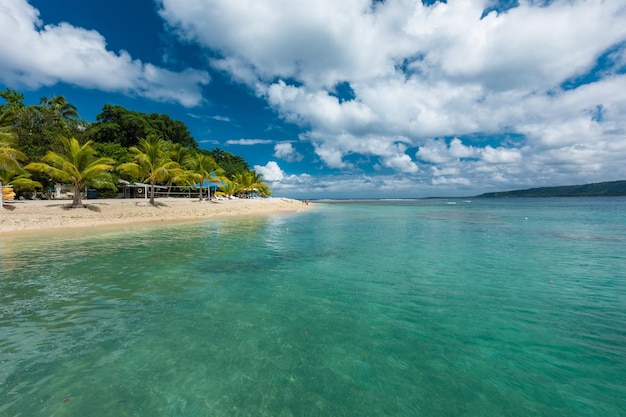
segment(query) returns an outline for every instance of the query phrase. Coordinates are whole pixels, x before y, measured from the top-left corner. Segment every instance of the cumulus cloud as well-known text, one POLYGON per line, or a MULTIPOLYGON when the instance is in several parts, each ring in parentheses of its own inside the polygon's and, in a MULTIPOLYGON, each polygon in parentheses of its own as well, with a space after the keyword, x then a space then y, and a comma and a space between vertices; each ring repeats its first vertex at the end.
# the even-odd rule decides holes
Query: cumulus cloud
POLYGON ((82 87, 141 96, 157 101, 177 102, 187 107, 199 105, 202 101, 201 88, 210 82, 209 74, 205 71, 190 69, 176 72, 134 59, 125 51, 114 52, 107 49, 106 40, 96 31, 75 27, 67 23, 61 23, 57 25, 46 25, 40 20, 38 11, 25 0, 4 0, 0 6, 0 70, 0 81, 6 84, 36 88, 43 86, 50 86, 61 82, 82 87))
POLYGON ((296 174, 288 174, 280 167, 276 161, 271 161, 264 165, 255 165, 254 169, 258 174, 262 174, 265 181, 271 188, 275 196, 288 195, 292 197, 310 198, 315 189, 320 189, 319 178, 306 173, 296 174))
POLYGON ((303 159, 303 155, 296 151, 292 144, 288 142, 282 142, 276 144, 274 148, 274 156, 278 158, 283 159, 289 162, 300 161, 303 159))
POLYGON ((269 161, 265 166, 255 165, 254 169, 257 173, 262 175, 265 181, 272 182, 279 182, 285 178, 285 174, 283 170, 279 167, 278 163, 274 161, 269 161))

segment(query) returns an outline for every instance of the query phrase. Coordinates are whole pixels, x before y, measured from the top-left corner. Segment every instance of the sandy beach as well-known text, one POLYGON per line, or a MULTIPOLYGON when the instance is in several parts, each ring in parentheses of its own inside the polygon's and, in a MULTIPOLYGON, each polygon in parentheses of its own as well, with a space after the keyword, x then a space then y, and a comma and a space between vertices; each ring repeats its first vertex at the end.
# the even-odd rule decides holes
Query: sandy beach
POLYGON ((297 200, 279 198, 259 199, 241 199, 200 202, 196 199, 168 198, 159 198, 157 207, 150 205, 147 200, 137 199, 106 199, 82 200, 87 208, 70 209, 70 200, 46 200, 6 202, 0 209, 0 231, 3 235, 18 234, 22 232, 33 231, 73 229, 90 227, 124 225, 139 223, 174 221, 195 221, 221 217, 252 215, 305 210, 312 207, 297 200))

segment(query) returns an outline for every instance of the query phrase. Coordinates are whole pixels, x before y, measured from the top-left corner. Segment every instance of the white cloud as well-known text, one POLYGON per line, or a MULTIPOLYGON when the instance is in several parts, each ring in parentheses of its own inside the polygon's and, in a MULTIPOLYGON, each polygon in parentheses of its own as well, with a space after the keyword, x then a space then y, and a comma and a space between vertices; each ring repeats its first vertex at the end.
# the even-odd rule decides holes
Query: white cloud
POLYGON ((279 196, 288 195, 292 197, 310 198, 314 193, 315 189, 320 190, 319 178, 306 173, 298 174, 286 174, 275 161, 270 161, 265 165, 255 165, 254 169, 258 174, 262 174, 265 181, 271 188, 274 196, 279 196))
POLYGON ((410 156, 403 154, 399 154, 391 157, 385 158, 383 160, 383 166, 394 169, 396 172, 403 173, 414 173, 420 170, 419 169, 415 162, 411 160, 410 156))
POLYGON ((303 159, 303 155, 296 151, 292 144, 288 142, 282 142, 276 144, 274 148, 274 156, 277 158, 283 159, 289 162, 300 161, 303 159))
POLYGON ((53 85, 61 82, 86 88, 90 88, 141 96, 157 101, 174 101, 188 107, 196 106, 202 102, 201 87, 211 82, 207 72, 193 69, 187 69, 181 72, 175 72, 133 59, 126 51, 114 52, 107 50, 106 40, 96 31, 75 27, 67 23, 61 23, 57 25, 44 25, 39 18, 39 12, 24 0, 3 0, 0 11, 0 81, 6 84, 34 88, 53 85))
MULTIPOLYGON (((423 161, 430 163, 441 164, 457 159, 457 157, 451 152, 449 147, 446 145, 445 141, 439 140, 432 140, 421 146, 415 156, 423 161)), ((453 143, 460 142, 458 139, 454 139, 453 143)), ((455 148, 459 147, 455 144, 455 148)))
POLYGON ((568 78, 583 73, 593 66, 596 58, 606 49, 624 40, 626 29, 623 24, 624 14, 623 1, 553 1, 546 5, 530 2, 520 2, 519 6, 500 14, 494 12, 482 19, 478 19, 488 2, 456 0, 440 4, 433 11, 418 7, 411 20, 410 29, 418 39, 425 39, 429 44, 424 64, 419 67, 430 71, 441 71, 443 76, 477 81, 493 90, 525 89, 530 91, 551 88, 568 78), (424 34, 424 27, 433 32, 424 34))
POLYGON ((255 165, 254 170, 259 174, 263 175, 264 180, 271 183, 274 182, 279 182, 285 178, 285 174, 283 170, 279 166, 277 162, 273 161, 269 161, 265 166, 255 165))
MULTIPOLYGON (((484 148, 480 148, 464 145, 459 138, 454 138, 448 145, 445 140, 430 140, 420 147, 416 155, 417 158, 425 162, 444 166, 448 164, 460 162, 464 158, 490 160, 494 163, 498 155, 507 155, 512 151, 504 148, 493 149, 490 145, 484 148)), ((503 162, 507 158, 503 156, 500 158, 503 162)))
POLYGON ((262 139, 247 139, 241 138, 243 139, 231 140, 226 141, 226 144, 231 145, 253 146, 256 145, 270 144, 274 141, 270 140, 262 139))

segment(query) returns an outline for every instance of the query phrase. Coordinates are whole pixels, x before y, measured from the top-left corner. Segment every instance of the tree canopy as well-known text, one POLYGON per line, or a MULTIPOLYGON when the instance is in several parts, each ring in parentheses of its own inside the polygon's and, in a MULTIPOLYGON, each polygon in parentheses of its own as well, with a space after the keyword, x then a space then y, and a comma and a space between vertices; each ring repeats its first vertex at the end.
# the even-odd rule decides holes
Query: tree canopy
POLYGON ((210 154, 223 171, 223 175, 228 178, 232 178, 238 173, 248 171, 249 167, 246 161, 242 157, 234 155, 219 148, 214 148, 213 150, 206 152, 210 154))
POLYGON ((122 147, 138 146, 140 138, 145 138, 151 135, 155 135, 166 141, 180 144, 186 147, 197 148, 197 144, 184 123, 173 119, 168 115, 155 113, 149 114, 128 110, 121 106, 106 104, 96 117, 97 121, 89 126, 87 133, 88 137, 98 143, 119 143, 122 147))

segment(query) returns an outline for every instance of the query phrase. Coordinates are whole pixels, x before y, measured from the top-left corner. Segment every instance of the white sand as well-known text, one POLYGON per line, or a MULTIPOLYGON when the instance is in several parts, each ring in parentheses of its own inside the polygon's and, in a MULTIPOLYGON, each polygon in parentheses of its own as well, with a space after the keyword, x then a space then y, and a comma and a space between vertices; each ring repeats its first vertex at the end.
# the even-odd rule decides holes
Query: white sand
POLYGON ((4 207, 0 208, 0 232, 4 235, 25 231, 71 229, 88 227, 121 225, 138 223, 172 221, 194 221, 219 217, 253 215, 289 211, 299 211, 312 207, 300 201, 280 198, 224 200, 216 202, 204 201, 200 202, 196 199, 170 198, 157 198, 158 206, 151 206, 146 199, 110 199, 82 200, 88 208, 68 208, 72 201, 62 200, 49 200, 5 202, 4 207))

